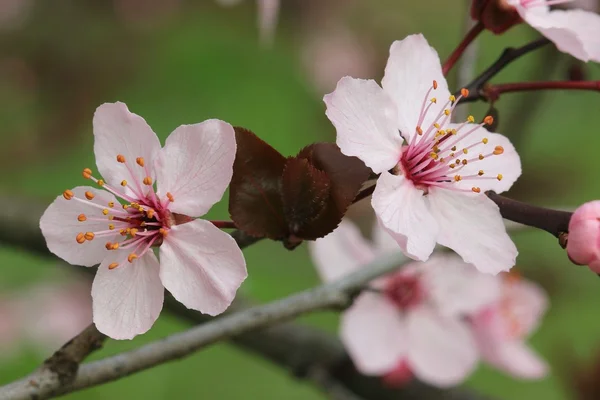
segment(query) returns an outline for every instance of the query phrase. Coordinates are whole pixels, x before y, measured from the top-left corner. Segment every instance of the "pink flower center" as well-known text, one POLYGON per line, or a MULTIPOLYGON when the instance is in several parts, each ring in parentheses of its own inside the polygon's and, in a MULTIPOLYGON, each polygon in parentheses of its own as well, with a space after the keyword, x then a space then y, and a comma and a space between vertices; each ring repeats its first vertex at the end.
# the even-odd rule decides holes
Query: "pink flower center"
POLYGON ((411 275, 401 272, 390 277, 384 290, 384 295, 396 305, 400 310, 406 310, 420 304, 424 300, 425 294, 418 275, 411 275))
POLYGON ((438 88, 435 80, 424 98, 415 132, 410 140, 403 150, 400 161, 394 169, 394 173, 401 173, 419 188, 426 192, 432 186, 461 191, 472 191, 479 194, 481 190, 478 186, 473 186, 469 189, 455 183, 463 181, 473 181, 491 179, 500 180, 504 177, 500 173, 489 177, 483 169, 471 174, 461 175, 460 171, 467 166, 493 156, 498 156, 504 154, 504 147, 489 142, 487 137, 469 140, 482 126, 493 124, 493 117, 487 116, 481 124, 473 125, 474 117, 469 116, 466 122, 460 124, 455 128, 447 128, 451 120, 452 113, 461 98, 468 96, 468 91, 462 88, 460 97, 451 96, 445 105, 437 114, 430 125, 425 127, 421 127, 426 117, 430 116, 432 105, 437 104, 437 98, 428 96, 438 88))
MULTIPOLYGON (((172 193, 167 193, 164 199, 160 200, 154 190, 152 178, 143 158, 138 156, 133 165, 122 155, 116 155, 116 161, 125 165, 132 181, 122 180, 121 185, 122 189, 108 185, 101 179, 96 179, 89 168, 83 170, 84 178, 92 180, 101 187, 124 201, 125 204, 110 202, 104 206, 92 201, 95 196, 91 191, 86 192, 83 198, 76 197, 72 191, 68 190, 62 194, 65 199, 78 201, 92 207, 101 209, 103 217, 89 217, 82 213, 76 218, 85 226, 85 222, 90 221, 96 222, 105 221, 108 229, 99 231, 83 231, 77 234, 75 239, 80 245, 86 241, 97 240, 103 237, 114 237, 117 232, 126 238, 121 242, 107 242, 105 246, 108 251, 123 249, 131 250, 127 258, 130 264, 136 259, 141 257, 153 246, 160 245, 174 223, 189 221, 188 217, 172 214, 169 210, 169 206, 174 200, 172 193), (134 168, 143 168, 146 176, 139 182, 134 172, 134 168), (129 189, 132 194, 126 194, 125 188, 129 189), (144 188, 150 188, 146 196, 144 188)), ((109 269, 117 268, 119 263, 111 263, 109 269)))

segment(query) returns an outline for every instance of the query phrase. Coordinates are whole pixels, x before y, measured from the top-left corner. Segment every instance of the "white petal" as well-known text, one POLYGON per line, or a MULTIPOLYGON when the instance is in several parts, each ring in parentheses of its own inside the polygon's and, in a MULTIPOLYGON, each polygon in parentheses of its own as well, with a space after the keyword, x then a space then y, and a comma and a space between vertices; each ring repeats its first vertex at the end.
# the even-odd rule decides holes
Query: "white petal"
MULTIPOLYGON (((94 151, 98 169, 105 181, 118 188, 123 179, 128 181, 130 187, 138 193, 141 189, 145 195, 150 190, 150 186, 143 185, 142 181, 148 175, 154 179, 153 160, 160 148, 160 142, 157 136, 143 118, 129 111, 124 103, 119 102, 115 103, 106 103, 98 107, 93 117, 94 145, 94 151), (143 157, 146 168, 140 167, 136 162, 137 157, 143 157), (127 163, 120 163, 116 160, 118 155, 123 155, 127 163)), ((127 188, 127 194, 131 195, 132 191, 127 188)))
POLYGON ((152 251, 148 251, 145 255, 131 263, 127 261, 128 250, 118 250, 115 257, 102 263, 99 268, 92 286, 93 310, 93 316, 94 322, 99 331, 114 339, 131 339, 137 335, 147 332, 152 326, 158 317, 162 308, 164 295, 164 290, 159 277, 159 268, 158 261, 152 251), (109 271, 109 264, 115 261, 120 265, 116 268, 109 271))
POLYGON ((397 108, 398 128, 408 142, 415 131, 424 101, 428 105, 430 99, 436 97, 437 103, 432 105, 420 126, 425 130, 432 124, 437 116, 443 109, 450 96, 446 80, 443 76, 439 57, 435 49, 430 46, 422 34, 408 35, 404 40, 394 42, 390 49, 390 54, 382 83, 383 89, 393 100, 397 108), (432 86, 434 79, 438 85, 437 90, 432 90, 429 96, 425 98, 428 91, 432 86))
POLYGON ((517 7, 517 9, 524 20, 553 42, 560 51, 567 53, 583 61, 593 61, 600 62, 600 16, 596 13, 578 9, 572 10, 555 10, 551 11, 541 10, 536 7, 527 8, 525 7, 517 7))
POLYGON ((203 215, 217 202, 222 198, 223 194, 231 180, 236 150, 235 134, 232 126, 225 122, 213 119, 192 125, 183 125, 174 130, 167 139, 164 148, 160 151, 156 164, 158 196, 164 200, 168 191, 174 196, 174 202, 168 207, 171 211, 194 217, 203 215))
MULTIPOLYGON (((482 192, 490 190, 500 193, 508 190, 521 174, 521 162, 518 154, 509 139, 500 134, 488 132, 483 126, 476 129, 477 125, 468 124, 459 131, 459 136, 475 128, 475 130, 456 144, 456 152, 457 158, 471 160, 467 165, 461 167, 456 173, 463 177, 462 181, 452 183, 458 187, 470 190, 474 187, 479 187, 482 192), (503 148, 503 154, 486 156, 493 153, 497 145, 503 148), (462 149, 474 144, 478 145, 467 150, 467 154, 462 153, 462 149), (479 155, 484 155, 484 159, 479 161, 479 155), (484 171, 483 175, 479 178, 479 171, 484 171), (498 174, 502 175, 501 180, 497 180, 498 174), (482 142, 487 137, 487 145, 482 142)), ((450 124, 449 128, 458 128, 459 124, 450 124)), ((446 157, 449 152, 442 152, 439 156, 446 157)), ((448 140, 454 141, 452 136, 448 140)))
POLYGON ((437 188, 431 188, 428 196, 431 207, 431 212, 438 224, 440 231, 438 239, 439 243, 452 249, 462 257, 465 262, 473 264, 479 271, 487 273, 496 274, 502 271, 508 271, 516 262, 517 251, 516 247, 508 235, 497 205, 483 194, 478 195, 437 188))
POLYGON ((522 279, 514 281, 509 279, 503 286, 503 295, 505 298, 503 305, 506 308, 510 307, 508 311, 512 319, 518 321, 519 331, 521 335, 528 336, 537 329, 548 307, 549 301, 548 296, 541 286, 533 282, 522 279))
POLYGON ((45 238, 49 251, 71 264, 87 266, 93 266, 99 264, 108 253, 105 247, 106 242, 120 241, 120 236, 116 230, 115 235, 95 239, 79 244, 76 240, 77 233, 95 232, 108 230, 109 220, 102 212, 103 208, 108 208, 108 203, 113 202, 117 205, 119 204, 113 195, 105 190, 85 186, 73 188, 72 193, 79 199, 83 199, 86 203, 81 202, 75 199, 67 200, 61 195, 47 208, 40 220, 40 228, 45 238), (90 202, 101 207, 95 207, 84 197, 87 190, 96 196, 90 202), (83 222, 79 222, 78 217, 82 213, 89 219, 83 222), (102 219, 104 221, 91 221, 90 218, 102 219))
POLYGON ((172 227, 160 248, 160 276, 164 285, 173 295, 176 299, 187 307, 211 315, 217 315, 226 310, 234 299, 237 290, 241 284, 247 277, 246 264, 242 253, 235 241, 231 236, 215 227, 212 223, 202 220, 195 220, 181 225, 176 225, 172 227))
POLYGON ((358 297, 352 306, 342 315, 341 326, 341 338, 358 370, 366 375, 380 375, 392 371, 406 354, 408 347, 406 326, 400 311, 382 297, 376 294, 365 292, 358 297))
POLYGON ((440 313, 447 316, 462 316, 479 312, 484 308, 491 305, 500 299, 500 280, 492 275, 479 272, 474 266, 466 263, 459 257, 454 254, 439 254, 431 257, 429 261, 421 267, 423 281, 426 286, 426 290, 440 313))
POLYGON ((358 157, 377 174, 392 168, 400 161, 402 141, 397 126, 395 106, 392 101, 384 92, 375 81, 344 77, 339 81, 335 90, 323 98, 327 107, 326 114, 337 130, 337 144, 345 155, 358 157))
POLYGON ((322 280, 326 282, 332 281, 349 274, 372 261, 374 257, 373 251, 369 243, 364 239, 359 230, 350 220, 344 219, 334 231, 325 237, 308 243, 309 249, 312 259, 316 266, 322 280))
MULTIPOLYGON (((392 236, 381 224, 378 219, 373 223, 372 237, 375 251, 378 255, 387 254, 393 254, 401 252, 401 250, 398 243, 392 236)), ((409 260, 408 257, 400 262, 405 262, 409 260)))
POLYGON ((435 247, 438 230, 438 225, 428 209, 426 196, 423 196, 423 192, 415 187, 411 181, 406 179, 402 176, 393 175, 384 171, 379 178, 372 199, 372 205, 381 224, 398 243, 402 251, 409 257, 422 261, 427 260, 435 247))
POLYGON ((422 307, 408 313, 407 320, 410 345, 408 353, 408 363, 417 377, 424 382, 441 387, 447 387, 459 384, 475 369, 478 358, 475 340, 466 324, 459 319, 444 317, 429 308, 422 307))

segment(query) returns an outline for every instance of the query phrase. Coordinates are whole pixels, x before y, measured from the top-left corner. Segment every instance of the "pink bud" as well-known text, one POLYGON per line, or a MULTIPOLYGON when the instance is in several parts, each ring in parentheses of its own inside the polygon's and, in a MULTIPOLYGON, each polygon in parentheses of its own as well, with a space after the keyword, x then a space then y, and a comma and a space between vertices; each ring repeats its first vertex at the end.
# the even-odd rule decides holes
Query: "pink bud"
POLYGON ((505 0, 473 0, 471 7, 471 16, 473 19, 482 23, 486 29, 496 34, 502 34, 513 26, 522 22, 522 20, 515 8, 505 0))
POLYGON ((567 252, 569 257, 575 264, 582 265, 588 265, 595 273, 600 273, 600 200, 585 203, 576 210, 571 218, 569 225, 569 231, 567 247, 567 252))
POLYGON ((382 377, 384 384, 392 388, 400 388, 404 386, 413 380, 414 375, 407 362, 405 358, 391 371, 386 374, 382 377))

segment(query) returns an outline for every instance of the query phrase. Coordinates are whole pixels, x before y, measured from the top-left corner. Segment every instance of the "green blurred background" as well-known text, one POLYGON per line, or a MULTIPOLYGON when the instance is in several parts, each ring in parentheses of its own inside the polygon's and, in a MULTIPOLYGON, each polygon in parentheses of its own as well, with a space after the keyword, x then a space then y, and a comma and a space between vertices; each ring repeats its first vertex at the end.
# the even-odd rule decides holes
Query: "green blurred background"
MULTIPOLYGON (((322 95, 331 91, 342 75, 381 79, 390 43, 411 33, 422 32, 445 59, 464 32, 466 1, 422 0, 418 2, 386 0, 284 0, 273 47, 259 45, 255 2, 247 0, 233 7, 224 7, 211 0, 56 0, 48 1, 4 0, 0 2, 0 191, 37 198, 48 203, 65 189, 82 184, 81 168, 93 166, 91 122, 94 109, 103 102, 124 101, 132 111, 144 117, 163 140, 176 126, 216 117, 252 130, 287 156, 314 141, 334 141, 334 130, 325 117, 322 95)), ((536 382, 518 381, 483 366, 465 385, 501 399, 532 399, 599 398, 587 394, 600 375, 593 372, 600 361, 600 280, 584 268, 572 265, 553 237, 542 232, 524 231, 513 234, 520 251, 518 268, 524 275, 542 284, 551 295, 551 308, 531 343, 552 364, 552 375, 536 382)), ((600 115, 598 92, 554 92, 543 94, 505 94, 497 104, 500 114, 500 131, 511 137, 522 156, 524 175, 509 195, 541 205, 571 207, 600 196, 600 185, 597 181, 600 115)), ((139 399, 194 398, 217 399, 322 399, 320 392, 260 358, 223 343, 189 357, 98 388, 67 396, 71 399, 131 398, 139 399)), ((315 285, 318 281, 304 245, 291 253, 276 243, 261 242, 245 251, 250 275, 240 291, 259 300, 268 301, 315 285)), ((0 244, 0 303, 16 298, 35 298, 36 284, 52 282, 61 285, 72 279, 57 260, 42 258, 0 244)), ((583 66, 549 47, 514 63, 496 78, 495 82, 568 78, 568 73, 584 73, 587 79, 600 79, 600 69, 594 65, 583 66)), ((53 351, 21 337, 20 343, 0 348, 0 385, 30 372, 53 351)), ((479 41, 478 71, 491 63, 504 47, 524 44, 538 35, 526 26, 519 26, 500 38, 484 32, 479 41)), ((131 348, 185 328, 185 324, 164 313, 149 333, 130 342, 110 342, 93 359, 131 348)), ((336 315, 325 313, 305 318, 301 321, 336 332, 336 315)), ((226 199, 210 211, 213 219, 228 219, 226 199)), ((368 201, 352 210, 354 217, 368 214, 368 201)), ((483 117, 488 105, 478 103, 470 111, 483 117)), ((41 327, 37 337, 47 335, 41 327)))

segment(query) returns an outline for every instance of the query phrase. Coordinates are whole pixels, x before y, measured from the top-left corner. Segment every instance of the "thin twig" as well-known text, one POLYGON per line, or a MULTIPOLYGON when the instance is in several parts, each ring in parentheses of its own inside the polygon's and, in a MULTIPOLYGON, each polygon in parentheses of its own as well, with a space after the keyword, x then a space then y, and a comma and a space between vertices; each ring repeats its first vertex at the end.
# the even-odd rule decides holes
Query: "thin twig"
POLYGON ((463 39, 457 47, 444 63, 442 69, 443 74, 446 76, 448 73, 470 45, 484 29, 484 25, 480 22, 478 22, 469 29, 463 39))

